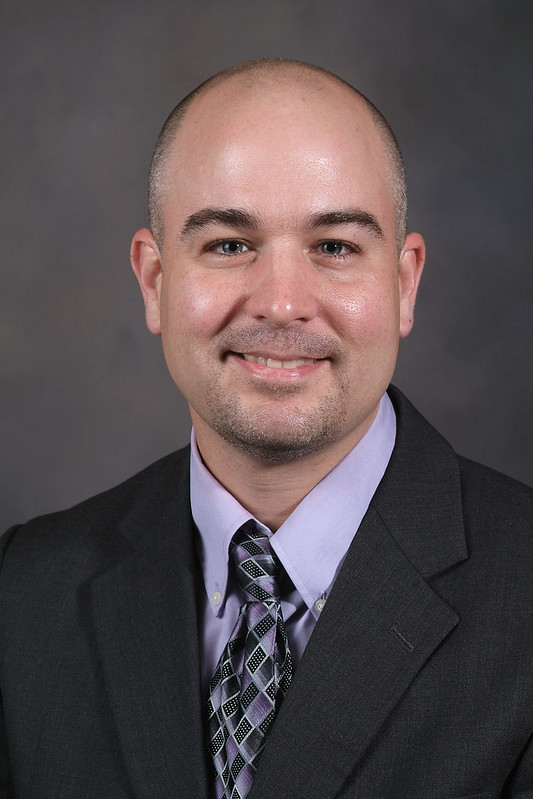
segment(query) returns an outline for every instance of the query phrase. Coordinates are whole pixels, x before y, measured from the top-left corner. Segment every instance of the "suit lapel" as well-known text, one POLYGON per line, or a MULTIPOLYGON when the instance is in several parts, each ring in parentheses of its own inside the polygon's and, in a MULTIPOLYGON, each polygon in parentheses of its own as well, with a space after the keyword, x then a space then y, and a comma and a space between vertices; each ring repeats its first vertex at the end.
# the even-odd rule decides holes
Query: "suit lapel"
POLYGON ((272 795, 279 799, 325 799, 336 794, 426 660, 459 621, 456 613, 437 597, 395 544, 377 513, 371 509, 366 517, 309 643, 267 744, 250 799, 272 795))
POLYGON ((93 581, 91 586, 92 608, 98 651, 103 667, 107 690, 131 781, 137 795, 188 799, 206 795, 206 785, 197 625, 197 601, 198 577, 192 535, 188 495, 188 473, 184 462, 167 480, 160 474, 156 490, 147 490, 138 497, 120 530, 132 545, 120 560, 93 581))
POLYGON ((428 658, 459 622, 459 616, 432 589, 425 578, 466 558, 466 553, 460 506, 460 490, 455 456, 443 439, 400 397, 393 396, 399 404, 397 445, 386 474, 359 529, 311 639, 267 743, 249 799, 260 799, 268 795, 281 799, 325 799, 336 795, 363 755, 428 658))

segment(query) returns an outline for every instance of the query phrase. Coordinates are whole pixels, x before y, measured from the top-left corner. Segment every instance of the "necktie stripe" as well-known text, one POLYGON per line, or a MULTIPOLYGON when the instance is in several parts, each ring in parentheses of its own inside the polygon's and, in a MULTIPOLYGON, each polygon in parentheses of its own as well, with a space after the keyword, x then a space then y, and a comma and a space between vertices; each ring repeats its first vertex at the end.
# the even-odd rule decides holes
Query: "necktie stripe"
POLYGON ((248 522, 235 533, 230 550, 238 580, 245 599, 234 629, 218 663, 210 688, 210 696, 207 704, 210 745, 215 771, 216 799, 245 799, 251 787, 259 756, 280 704, 290 684, 292 673, 292 662, 287 642, 279 597, 278 579, 279 563, 270 546, 268 536, 258 529, 254 522, 248 522))

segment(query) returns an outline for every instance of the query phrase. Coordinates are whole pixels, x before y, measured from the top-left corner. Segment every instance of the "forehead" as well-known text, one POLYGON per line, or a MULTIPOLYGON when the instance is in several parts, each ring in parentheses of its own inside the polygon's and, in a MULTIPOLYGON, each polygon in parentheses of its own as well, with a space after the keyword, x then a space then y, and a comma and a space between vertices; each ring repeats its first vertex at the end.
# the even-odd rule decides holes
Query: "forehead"
POLYGON ((359 206, 383 218, 394 212, 387 152, 370 113, 363 101, 346 86, 320 78, 298 82, 287 80, 252 83, 236 79, 227 80, 206 90, 191 103, 167 160, 164 215, 180 213, 186 216, 202 207, 250 207, 263 217, 288 218, 345 206, 359 206))

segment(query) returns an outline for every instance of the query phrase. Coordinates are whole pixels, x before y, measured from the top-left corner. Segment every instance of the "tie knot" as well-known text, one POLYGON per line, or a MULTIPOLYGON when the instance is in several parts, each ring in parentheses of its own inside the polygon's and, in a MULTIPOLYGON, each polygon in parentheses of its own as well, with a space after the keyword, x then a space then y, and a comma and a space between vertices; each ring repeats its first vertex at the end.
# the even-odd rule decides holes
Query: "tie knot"
POLYGON ((258 529, 254 521, 250 520, 243 525, 235 534, 230 545, 230 553, 235 564, 237 579, 247 601, 263 602, 279 600, 279 592, 278 581, 280 565, 276 556, 271 547, 269 537, 263 532, 258 529))

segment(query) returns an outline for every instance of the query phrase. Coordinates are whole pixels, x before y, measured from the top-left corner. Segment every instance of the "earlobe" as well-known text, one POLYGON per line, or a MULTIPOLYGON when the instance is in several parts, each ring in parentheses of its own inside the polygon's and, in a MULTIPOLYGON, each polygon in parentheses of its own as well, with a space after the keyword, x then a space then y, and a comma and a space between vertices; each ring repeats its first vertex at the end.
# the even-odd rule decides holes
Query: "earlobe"
POLYGON ((400 323, 400 338, 408 335, 412 328, 413 324, 415 302, 425 260, 425 244, 421 235, 417 233, 410 233, 406 237, 399 262, 399 271, 400 323))
POLYGON ((145 316, 148 329, 155 335, 160 335, 161 331, 160 308, 160 300, 162 269, 160 251, 149 229, 141 229, 134 234, 130 250, 130 258, 132 267, 140 286, 145 306, 145 316))

